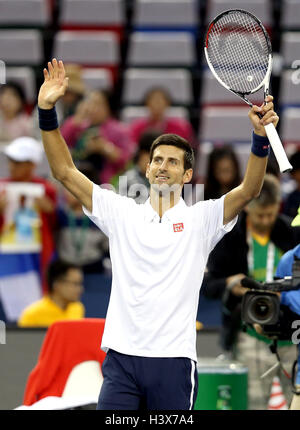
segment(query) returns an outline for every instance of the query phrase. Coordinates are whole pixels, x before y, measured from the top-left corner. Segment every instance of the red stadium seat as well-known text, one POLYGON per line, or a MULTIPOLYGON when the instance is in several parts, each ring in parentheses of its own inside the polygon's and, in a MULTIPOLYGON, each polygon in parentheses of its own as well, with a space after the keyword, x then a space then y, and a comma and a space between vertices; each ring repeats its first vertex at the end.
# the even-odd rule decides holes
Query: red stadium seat
MULTIPOLYGON (((105 319, 98 319, 88 318, 86 319, 71 321, 60 321, 52 324, 47 331, 40 353, 37 364, 30 374, 27 383, 24 396, 24 405, 30 405, 46 397, 53 396, 62 397, 72 370, 76 365, 89 361, 95 361, 102 365, 106 354, 100 348, 101 340, 103 334, 105 319)), ((89 381, 86 380, 82 383, 88 387, 89 381)), ((82 387, 82 391, 86 391, 86 387, 82 387)))

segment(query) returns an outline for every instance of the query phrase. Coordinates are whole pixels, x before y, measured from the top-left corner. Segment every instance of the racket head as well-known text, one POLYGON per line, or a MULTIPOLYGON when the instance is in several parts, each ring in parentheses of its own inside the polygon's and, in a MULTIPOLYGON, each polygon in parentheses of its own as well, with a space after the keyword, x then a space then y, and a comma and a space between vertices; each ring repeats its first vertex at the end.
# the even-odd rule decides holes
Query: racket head
POLYGON ((272 48, 269 36, 265 28, 261 22, 256 16, 249 12, 241 9, 231 9, 221 13, 209 24, 205 39, 205 44, 204 49, 207 62, 215 78, 227 89, 244 98, 245 96, 257 92, 263 85, 268 88, 272 64, 272 48))

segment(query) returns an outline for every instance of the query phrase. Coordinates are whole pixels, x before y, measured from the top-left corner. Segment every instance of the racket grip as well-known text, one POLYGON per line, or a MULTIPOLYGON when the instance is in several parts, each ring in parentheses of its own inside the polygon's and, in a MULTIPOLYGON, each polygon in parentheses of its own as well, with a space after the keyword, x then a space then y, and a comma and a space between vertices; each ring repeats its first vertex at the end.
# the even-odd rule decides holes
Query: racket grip
POLYGON ((271 146, 279 166, 280 170, 281 173, 286 172, 288 172, 292 170, 292 165, 290 164, 282 144, 277 132, 273 123, 264 126, 264 127, 271 146))

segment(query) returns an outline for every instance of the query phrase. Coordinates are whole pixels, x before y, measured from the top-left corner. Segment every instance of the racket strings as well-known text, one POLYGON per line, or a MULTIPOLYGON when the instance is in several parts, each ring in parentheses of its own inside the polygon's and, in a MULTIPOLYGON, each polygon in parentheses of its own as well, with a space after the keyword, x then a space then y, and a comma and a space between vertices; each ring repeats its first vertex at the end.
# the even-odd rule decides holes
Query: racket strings
POLYGON ((238 12, 222 16, 222 18, 214 24, 209 33, 207 43, 207 53, 212 66, 215 72, 218 76, 229 88, 242 93, 249 93, 259 88, 268 70, 269 58, 269 47, 264 32, 256 21, 252 17, 242 13, 238 12))

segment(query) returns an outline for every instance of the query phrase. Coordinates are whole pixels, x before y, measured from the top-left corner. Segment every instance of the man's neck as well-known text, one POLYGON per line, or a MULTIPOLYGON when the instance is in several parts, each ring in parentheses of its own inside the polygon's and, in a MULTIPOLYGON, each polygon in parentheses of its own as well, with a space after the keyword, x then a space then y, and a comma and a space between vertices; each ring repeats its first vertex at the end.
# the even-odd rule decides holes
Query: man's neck
POLYGON ((166 193, 166 195, 150 188, 150 203, 152 207, 158 214, 160 218, 162 218, 165 212, 173 207, 178 203, 180 199, 181 193, 179 194, 175 192, 166 193))
POLYGON ((68 304, 65 300, 55 293, 52 293, 49 297, 55 304, 63 310, 65 310, 66 309, 68 304))

